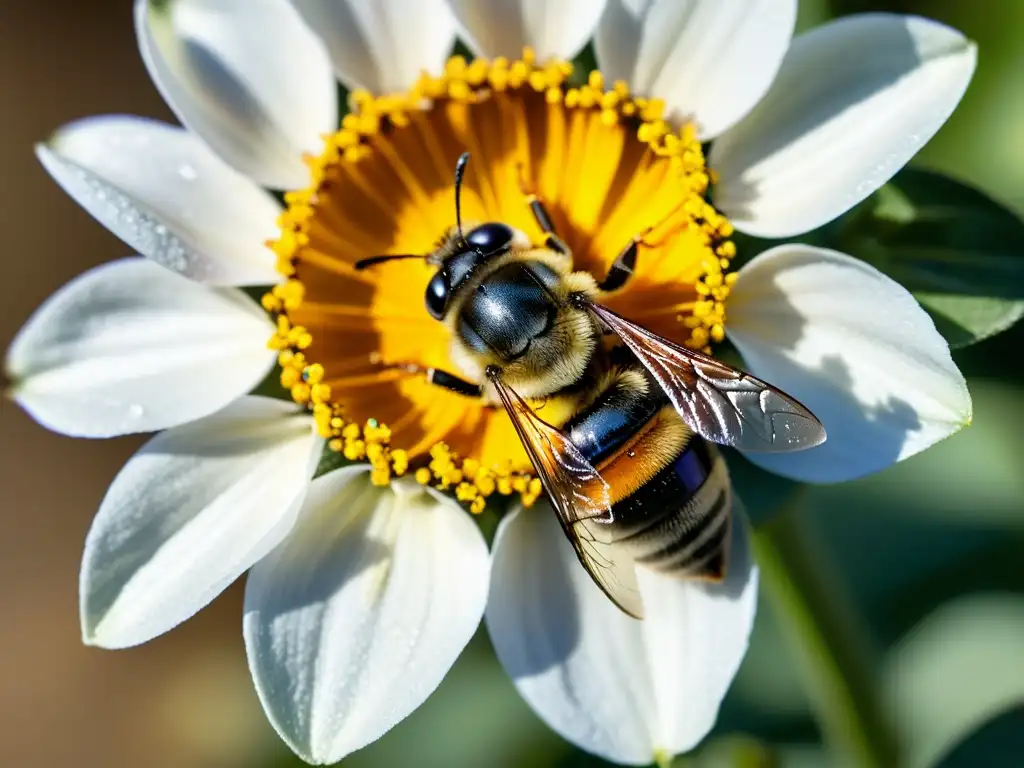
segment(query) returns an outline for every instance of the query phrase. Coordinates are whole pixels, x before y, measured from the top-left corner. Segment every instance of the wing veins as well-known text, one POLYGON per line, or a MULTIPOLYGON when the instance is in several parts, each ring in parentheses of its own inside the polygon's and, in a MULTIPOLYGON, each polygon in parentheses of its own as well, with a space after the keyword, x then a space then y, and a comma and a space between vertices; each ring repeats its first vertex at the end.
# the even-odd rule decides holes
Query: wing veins
POLYGON ((810 411, 796 400, 766 382, 701 353, 687 349, 634 324, 603 306, 587 300, 585 305, 613 332, 620 338, 655 378, 686 423, 704 439, 745 450, 788 451, 805 449, 820 444, 825 438, 824 429, 810 411), (752 402, 745 402, 738 396, 746 393, 758 395, 752 402), (770 397, 776 398, 780 404, 771 409, 767 404, 770 397))
POLYGON ((492 382, 547 493, 559 522, 577 557, 594 582, 617 607, 634 618, 643 618, 643 605, 635 579, 634 562, 620 550, 612 553, 613 542, 601 542, 590 526, 610 523, 613 519, 608 485, 577 448, 557 429, 540 418, 516 392, 497 377, 491 377, 492 382))

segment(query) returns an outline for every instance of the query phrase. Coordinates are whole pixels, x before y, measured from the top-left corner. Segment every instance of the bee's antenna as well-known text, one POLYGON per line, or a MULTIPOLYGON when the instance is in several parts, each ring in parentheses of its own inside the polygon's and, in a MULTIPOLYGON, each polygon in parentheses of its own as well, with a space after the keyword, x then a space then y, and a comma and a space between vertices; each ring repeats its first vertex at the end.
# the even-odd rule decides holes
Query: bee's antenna
POLYGON ((470 157, 470 152, 464 152, 458 159, 455 172, 455 204, 457 224, 457 229, 460 239, 465 243, 465 238, 463 234, 461 219, 461 188, 466 167, 470 157))
POLYGON ((359 260, 354 264, 354 268, 359 271, 376 264, 393 260, 412 259, 422 259, 425 257, 420 254, 387 254, 383 255, 377 255, 359 260))

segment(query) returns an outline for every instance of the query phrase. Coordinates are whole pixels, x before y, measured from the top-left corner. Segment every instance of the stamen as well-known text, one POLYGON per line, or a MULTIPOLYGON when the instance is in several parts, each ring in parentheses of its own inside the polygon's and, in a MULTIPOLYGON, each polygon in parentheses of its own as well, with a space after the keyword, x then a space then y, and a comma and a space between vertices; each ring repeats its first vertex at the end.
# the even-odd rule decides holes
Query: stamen
POLYGON ((570 88, 571 65, 563 60, 540 63, 528 48, 519 61, 451 58, 439 76, 424 74, 408 93, 377 96, 361 90, 350 94, 352 110, 318 156, 307 158, 312 182, 306 190, 286 194, 278 238, 270 243, 285 281, 262 297, 263 308, 275 318, 276 330, 267 345, 279 351, 280 381, 295 401, 308 407, 329 447, 351 461, 368 461, 374 484, 411 472, 418 482, 449 491, 475 513, 482 512, 491 496, 516 494, 529 506, 543 492, 502 411, 427 384, 423 376, 407 370, 374 370, 372 360, 416 359, 416 367, 458 371, 448 355, 448 332, 425 313, 422 290, 433 271, 425 262, 441 233, 453 226, 452 173, 455 158, 465 151, 473 155, 463 189, 467 220, 505 221, 542 243, 522 189, 542 200, 556 228, 574 252, 575 267, 601 277, 632 237, 640 248, 633 280, 606 298, 611 307, 704 352, 724 338, 726 302, 736 276, 727 270, 735 252, 731 225, 705 198, 712 177, 692 125, 675 130, 664 118, 664 103, 632 95, 626 82, 607 83, 600 72, 591 72, 585 84, 570 88), (391 427, 366 415, 386 415, 391 427))

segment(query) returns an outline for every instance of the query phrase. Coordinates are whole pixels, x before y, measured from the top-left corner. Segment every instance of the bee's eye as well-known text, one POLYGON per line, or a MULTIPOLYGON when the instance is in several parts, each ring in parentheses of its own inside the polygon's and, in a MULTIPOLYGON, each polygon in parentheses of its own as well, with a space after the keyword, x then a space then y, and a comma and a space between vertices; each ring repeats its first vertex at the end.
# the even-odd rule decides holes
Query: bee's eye
POLYGON ((473 229, 466 238, 467 241, 472 248, 482 254, 488 256, 495 254, 507 248, 514 235, 511 228, 501 222, 490 222, 473 229))
POLYGON ((428 311, 434 319, 441 320, 445 313, 448 303, 449 293, 448 274, 442 269, 433 276, 427 286, 425 294, 425 304, 428 311))

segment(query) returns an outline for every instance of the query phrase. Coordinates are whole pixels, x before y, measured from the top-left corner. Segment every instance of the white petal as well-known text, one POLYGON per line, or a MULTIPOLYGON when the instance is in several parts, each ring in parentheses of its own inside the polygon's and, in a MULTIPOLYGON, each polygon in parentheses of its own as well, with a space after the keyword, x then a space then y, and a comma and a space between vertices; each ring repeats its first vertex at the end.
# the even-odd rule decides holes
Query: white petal
POLYGON ((198 281, 220 285, 263 285, 279 282, 274 255, 263 243, 277 232, 276 221, 280 208, 271 196, 222 162, 205 144, 183 129, 146 119, 123 116, 106 116, 81 120, 61 128, 46 144, 37 146, 37 156, 54 179, 87 211, 138 252, 171 269, 198 281))
POLYGON ((594 39, 598 63, 608 81, 625 80, 636 93, 665 100, 667 114, 677 121, 695 118, 701 139, 710 140, 730 127, 751 110, 769 88, 788 48, 796 18, 797 0, 609 0, 594 39))
POLYGON ((276 355, 266 345, 274 329, 263 311, 237 289, 208 289, 143 258, 129 258, 102 265, 76 278, 48 299, 19 331, 8 352, 6 367, 14 398, 41 424, 60 433, 84 437, 103 437, 162 429, 208 415, 254 388, 273 366, 276 355))
POLYGON ((529 705, 560 735, 589 752, 618 763, 650 764, 658 752, 674 754, 690 750, 712 728, 720 703, 745 653, 756 607, 757 574, 751 560, 742 517, 735 521, 729 573, 723 584, 714 586, 672 579, 641 569, 637 572, 646 612, 644 621, 633 620, 618 610, 593 583, 579 563, 546 504, 517 513, 503 520, 494 541, 493 572, 486 621, 498 658, 529 705))
POLYGON ((336 84, 325 47, 286 0, 135 0, 136 29, 143 59, 156 86, 184 125, 199 134, 224 160, 262 185, 286 190, 308 185, 310 177, 301 154, 321 152, 323 135, 336 131, 338 118, 336 84))
POLYGON ((717 140, 708 160, 721 179, 715 190, 715 203, 741 231, 764 237, 786 237, 812 229, 835 218, 879 188, 931 138, 954 110, 970 81, 976 63, 976 47, 956 30, 923 18, 882 14, 862 14, 839 19, 795 39, 769 92, 745 120, 717 140))
POLYGON ((82 632, 87 643, 109 648, 126 647, 148 641, 190 617, 281 541, 293 524, 323 443, 314 436, 311 418, 294 405, 269 398, 248 397, 209 417, 156 435, 131 458, 112 483, 88 534, 82 565, 80 589, 82 632))
POLYGON ((825 444, 793 454, 746 454, 756 464, 794 479, 815 482, 839 482, 868 474, 915 454, 971 422, 971 400, 963 377, 953 362, 947 345, 924 310, 904 288, 874 268, 845 254, 801 245, 782 245, 764 253, 742 268, 728 303, 727 334, 744 358, 751 372, 800 400, 822 421, 828 434, 825 444))
POLYGON ((308 763, 333 763, 378 738, 420 705, 435 689, 477 628, 486 600, 489 564, 486 545, 474 522, 453 500, 436 498, 414 485, 397 484, 385 490, 370 484, 366 466, 340 469, 314 481, 293 534, 251 572, 246 589, 244 632, 251 673, 264 708, 281 737, 308 763))
POLYGON ((515 60, 522 56, 524 46, 532 46, 541 61, 552 58, 571 59, 582 49, 596 28, 604 8, 605 0, 561 0, 555 3, 544 0, 449 0, 470 47, 480 55, 490 57, 504 56, 515 60))
POLYGON ((377 93, 405 92, 416 82, 423 70, 438 74, 452 51, 456 36, 456 24, 445 0, 375 0, 369 3, 362 0, 291 0, 311 27, 325 39, 337 76, 350 87, 361 87, 377 93))

